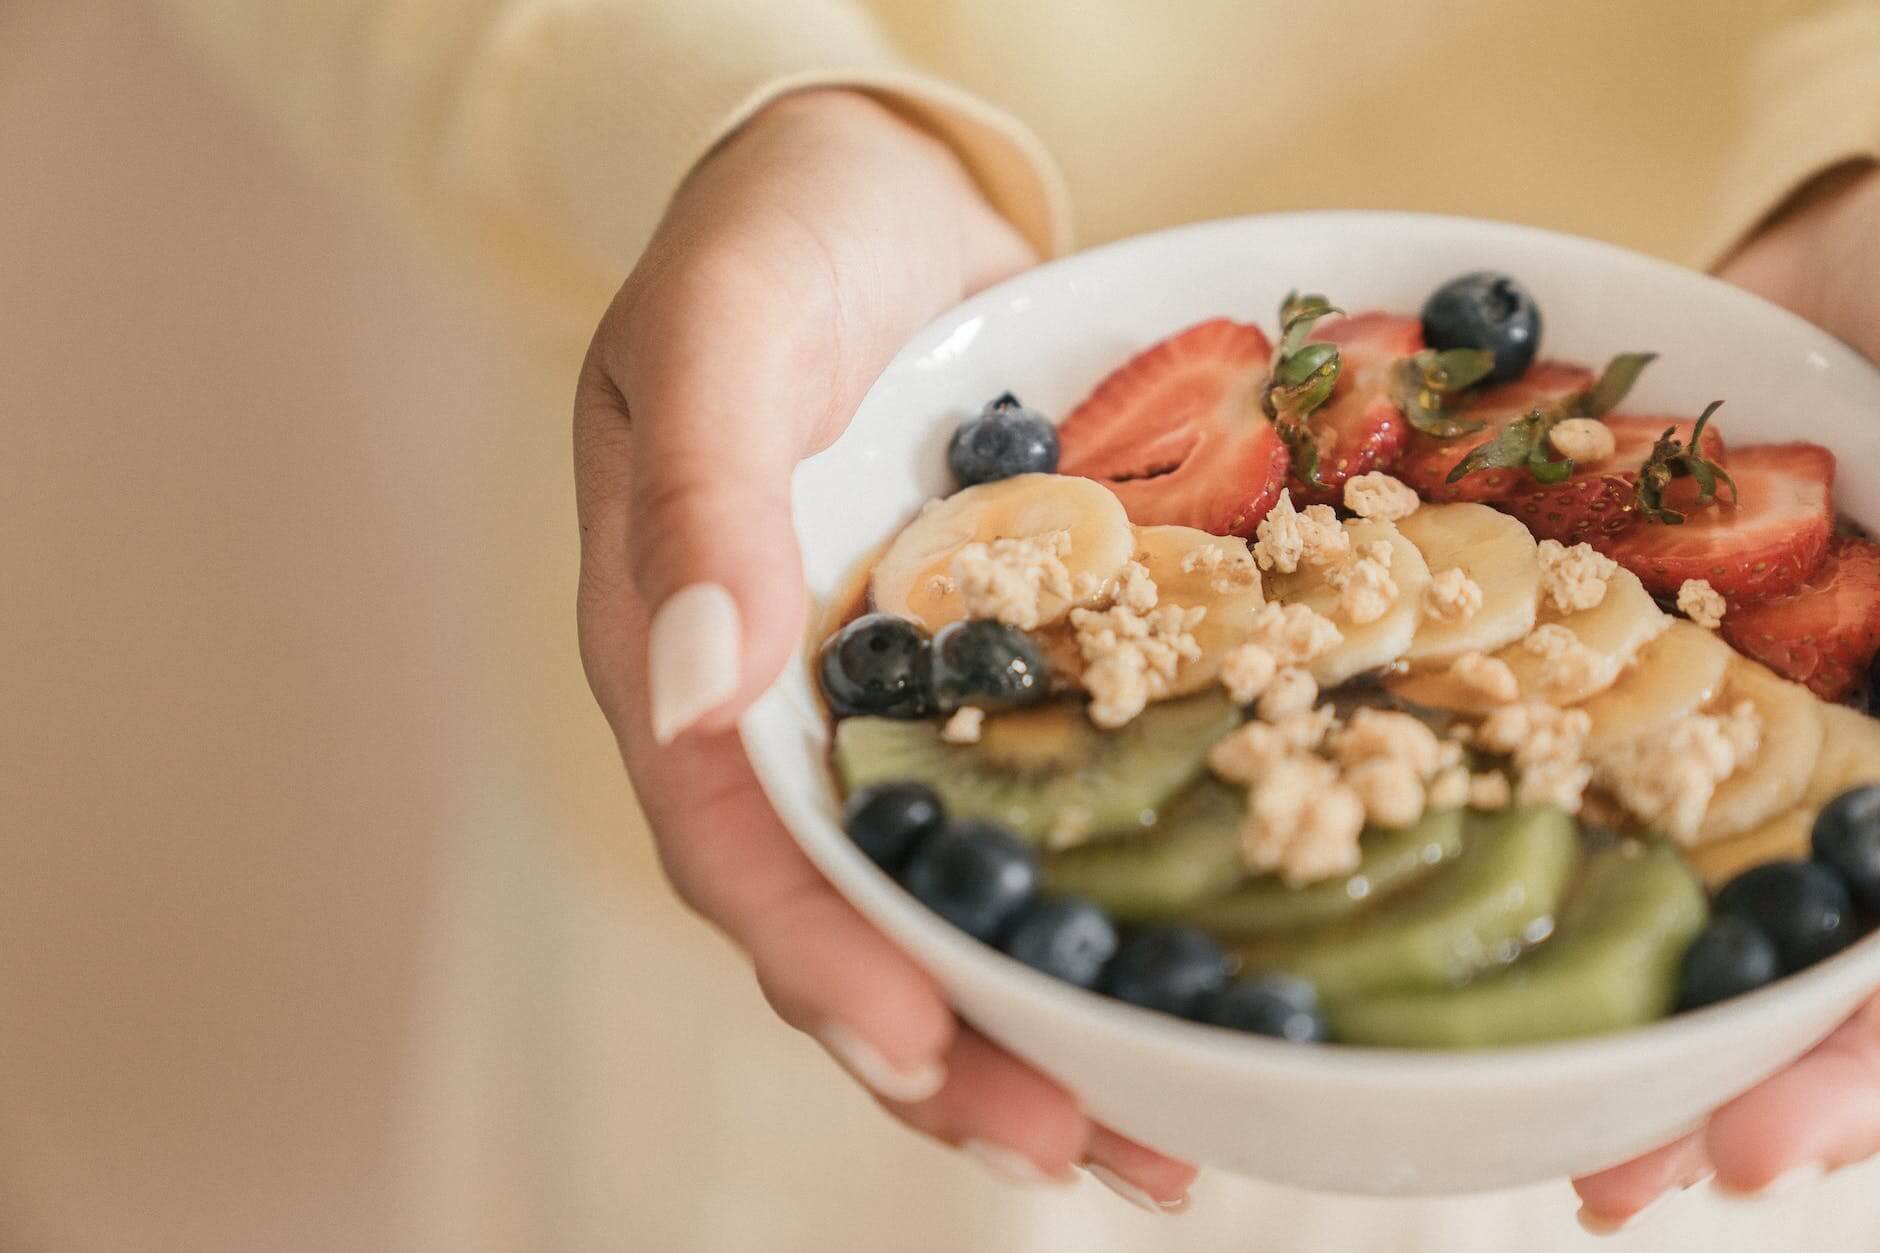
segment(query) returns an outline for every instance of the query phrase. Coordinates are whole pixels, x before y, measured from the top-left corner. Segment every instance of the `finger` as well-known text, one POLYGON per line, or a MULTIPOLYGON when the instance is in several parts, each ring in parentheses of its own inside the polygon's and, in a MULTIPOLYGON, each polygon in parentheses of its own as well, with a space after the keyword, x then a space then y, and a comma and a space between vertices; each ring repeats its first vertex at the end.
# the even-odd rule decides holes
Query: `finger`
POLYGON ((1182 1212, 1188 1206, 1189 1192, 1198 1173, 1194 1166, 1158 1153, 1099 1125, 1093 1125, 1086 1153, 1085 1169, 1112 1191, 1136 1206, 1150 1212, 1169 1214, 1182 1212))
POLYGON ((1622 1165, 1575 1180, 1574 1186, 1582 1201, 1580 1223, 1592 1231, 1603 1234, 1618 1230, 1660 1199, 1688 1189, 1711 1175, 1711 1165, 1705 1154, 1702 1134, 1693 1133, 1622 1165))
POLYGON ((1719 1188, 1736 1193, 1758 1193, 1786 1176, 1829 1171, 1880 1153, 1880 996, 1798 1063, 1719 1110, 1709 1122, 1707 1151, 1716 1164, 1719 1188))
POLYGON ((928 1100, 911 1103, 883 1103, 912 1128, 968 1152, 994 1173, 1014 1184, 1069 1183, 1075 1179, 1074 1167, 1084 1159, 1093 1129, 1069 1091, 968 1028, 961 1028, 948 1054, 946 1086, 928 1100))
POLYGON ((684 898, 752 957, 759 984, 782 1019, 817 1038, 858 1080, 889 1099, 916 1100, 930 1096, 946 1078, 945 1054, 954 1040, 956 1020, 940 989, 927 974, 834 890, 790 838, 770 808, 735 732, 691 736, 656 754, 659 786, 644 799, 667 873, 684 898))

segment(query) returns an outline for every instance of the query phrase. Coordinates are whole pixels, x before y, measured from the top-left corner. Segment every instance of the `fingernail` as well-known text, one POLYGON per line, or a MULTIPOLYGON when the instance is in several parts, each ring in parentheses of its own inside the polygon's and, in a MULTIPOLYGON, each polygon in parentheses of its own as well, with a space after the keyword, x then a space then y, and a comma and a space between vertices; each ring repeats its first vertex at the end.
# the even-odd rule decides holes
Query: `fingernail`
POLYGON ((1814 1162, 1796 1166, 1778 1176, 1760 1189, 1740 1190, 1719 1183, 1717 1190, 1719 1195, 1732 1200, 1743 1201, 1763 1200, 1801 1191, 1818 1184, 1825 1179, 1828 1172, 1825 1164, 1814 1162))
POLYGON ((940 1091, 946 1080, 945 1068, 937 1062, 923 1063, 910 1069, 896 1069, 880 1052, 854 1032, 839 1024, 827 1024, 815 1034, 821 1044, 851 1076, 885 1099, 905 1104, 927 1100, 940 1091))
POLYGON ((1102 1185, 1127 1202, 1144 1211, 1161 1215, 1171 1215, 1183 1212, 1189 1207, 1189 1198, 1186 1194, 1170 1202, 1159 1202, 1142 1188, 1125 1179, 1109 1168, 1099 1163, 1084 1163, 1082 1168, 1102 1185))
POLYGON ((740 678, 741 626, 737 604, 726 588, 714 583, 694 583, 672 594, 655 613, 649 633, 649 678, 654 736, 657 744, 668 744, 736 692, 740 678))
POLYGON ((1635 1229, 1654 1219, 1679 1198, 1711 1177, 1707 1174, 1686 1184, 1669 1188, 1627 1218, 1615 1220, 1596 1215, 1582 1205, 1576 1215, 1579 1225, 1589 1234, 1604 1237, 1635 1229))
POLYGON ((1023 1186, 1062 1185, 1070 1180, 1049 1175, 1028 1157, 1009 1148, 985 1140, 969 1139, 960 1144, 961 1149, 993 1174, 1006 1182, 1023 1186))

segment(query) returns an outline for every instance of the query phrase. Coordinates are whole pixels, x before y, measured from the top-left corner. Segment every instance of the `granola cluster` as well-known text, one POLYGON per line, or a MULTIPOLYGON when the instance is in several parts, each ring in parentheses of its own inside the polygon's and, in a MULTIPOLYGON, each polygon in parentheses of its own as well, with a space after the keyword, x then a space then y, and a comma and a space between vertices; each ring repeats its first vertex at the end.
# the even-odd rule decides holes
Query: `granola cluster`
POLYGON ((1706 579, 1684 580, 1679 589, 1676 600, 1677 608, 1698 626, 1714 631, 1720 628, 1727 608, 1725 599, 1706 579))
POLYGON ((1584 541, 1569 548, 1555 540, 1541 540, 1538 547, 1541 570, 1543 598, 1551 602, 1560 613, 1570 613, 1594 609, 1603 602, 1610 581, 1619 568, 1615 561, 1599 553, 1584 541))
POLYGON ((1426 591, 1424 608, 1425 616, 1434 621, 1451 624, 1465 623, 1482 609, 1486 596, 1480 585, 1461 567, 1453 567, 1434 574, 1426 591))
POLYGON ((1415 512, 1421 505, 1421 500, 1414 489, 1387 473, 1374 471, 1350 478, 1345 484, 1343 498, 1346 508, 1359 517, 1397 521, 1415 512))
POLYGON ((1302 512, 1295 508, 1288 490, 1284 490, 1257 529, 1253 553, 1260 569, 1281 573, 1294 573, 1302 564, 1324 567, 1341 564, 1351 551, 1350 537, 1329 505, 1312 505, 1302 512))
POLYGON ((1665 731, 1616 748, 1603 755, 1595 766, 1595 779, 1633 815, 1687 845, 1697 842, 1704 817, 1718 786, 1752 762, 1760 750, 1763 726, 1754 704, 1745 701, 1720 714, 1691 714, 1665 731))
POLYGON ((1023 630, 1035 629, 1042 623, 1048 599, 1070 600, 1074 591, 1065 560, 1071 549, 1071 535, 1066 529, 1034 537, 969 543, 957 551, 950 565, 950 583, 959 592, 966 617, 995 620, 1023 630))
POLYGON ((1132 721, 1153 700, 1166 695, 1182 663, 1198 660, 1202 653, 1193 633, 1207 614, 1204 606, 1161 605, 1143 613, 1121 603, 1103 610, 1073 609, 1070 618, 1079 652, 1084 662, 1083 684, 1090 697, 1089 716, 1096 725, 1111 730, 1132 721))

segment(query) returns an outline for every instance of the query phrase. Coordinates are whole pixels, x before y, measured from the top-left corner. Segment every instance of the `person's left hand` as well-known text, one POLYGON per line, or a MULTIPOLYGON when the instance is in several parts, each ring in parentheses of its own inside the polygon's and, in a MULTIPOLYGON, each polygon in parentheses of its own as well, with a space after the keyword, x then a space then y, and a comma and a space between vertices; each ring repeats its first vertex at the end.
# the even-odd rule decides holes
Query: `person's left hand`
MULTIPOLYGON (((1629 1163, 1576 1181, 1583 1225, 1597 1232, 1612 1232, 1636 1219, 1645 1209, 1714 1175, 1716 1187, 1727 1194, 1752 1195, 1813 1178, 1880 1153, 1880 997, 1879 993, 1850 1020, 1796 1064, 1713 1113, 1699 1131, 1629 1163)), ((1827 178, 1726 263, 1719 275, 1799 312, 1880 364, 1880 171, 1870 166, 1827 178)))

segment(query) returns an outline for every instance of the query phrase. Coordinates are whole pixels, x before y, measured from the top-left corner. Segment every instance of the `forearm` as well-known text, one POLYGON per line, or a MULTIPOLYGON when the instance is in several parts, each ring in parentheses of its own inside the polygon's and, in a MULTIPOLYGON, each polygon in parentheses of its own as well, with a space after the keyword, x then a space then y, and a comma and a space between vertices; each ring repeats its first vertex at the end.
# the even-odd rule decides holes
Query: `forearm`
POLYGON ((1871 314, 1876 283, 1880 281, 1880 166, 1870 161, 1852 161, 1828 173, 1801 190, 1719 268, 1720 276, 1767 297, 1823 327, 1876 360, 1880 360, 1880 326, 1871 314))

